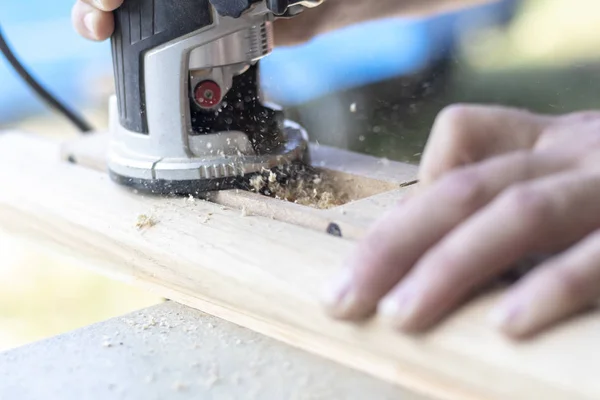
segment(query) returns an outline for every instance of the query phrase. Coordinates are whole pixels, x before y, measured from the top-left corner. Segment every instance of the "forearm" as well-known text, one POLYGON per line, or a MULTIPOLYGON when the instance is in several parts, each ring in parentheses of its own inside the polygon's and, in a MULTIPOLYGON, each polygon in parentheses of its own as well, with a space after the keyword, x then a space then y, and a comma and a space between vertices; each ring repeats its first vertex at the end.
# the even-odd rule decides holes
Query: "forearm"
POLYGON ((323 4, 313 9, 309 9, 297 17, 287 20, 279 20, 275 25, 275 40, 278 45, 287 45, 301 43, 316 35, 357 23, 392 16, 416 16, 449 11, 463 7, 491 2, 493 0, 376 0, 372 1, 364 0, 326 0, 323 4))

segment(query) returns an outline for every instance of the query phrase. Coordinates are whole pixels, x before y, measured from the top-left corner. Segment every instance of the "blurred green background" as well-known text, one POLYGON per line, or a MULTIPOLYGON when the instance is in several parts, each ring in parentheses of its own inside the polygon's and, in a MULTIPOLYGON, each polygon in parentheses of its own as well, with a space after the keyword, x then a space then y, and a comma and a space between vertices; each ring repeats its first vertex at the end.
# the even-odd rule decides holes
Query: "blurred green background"
MULTIPOLYGON (((600 2, 596 0, 526 0, 519 6, 516 17, 505 27, 488 28, 484 25, 463 34, 458 51, 450 60, 418 81, 420 88, 418 95, 404 96, 402 88, 408 85, 405 78, 330 96, 290 110, 290 115, 308 127, 316 140, 392 159, 418 162, 435 114, 446 105, 457 102, 473 102, 511 105, 553 114, 600 107, 600 2), (337 107, 336 118, 324 123, 333 107, 337 107)), ((159 298, 131 287, 101 277, 72 261, 68 262, 0 232, 0 350, 10 348, 159 302, 159 298)), ((52 137, 73 137, 77 134, 59 117, 43 114, 5 124, 0 129, 14 128, 52 137)), ((104 98, 99 104, 86 110, 85 114, 101 129, 106 128, 107 120, 104 98)), ((100 93, 109 93, 112 89, 110 78, 93 83, 100 93)))

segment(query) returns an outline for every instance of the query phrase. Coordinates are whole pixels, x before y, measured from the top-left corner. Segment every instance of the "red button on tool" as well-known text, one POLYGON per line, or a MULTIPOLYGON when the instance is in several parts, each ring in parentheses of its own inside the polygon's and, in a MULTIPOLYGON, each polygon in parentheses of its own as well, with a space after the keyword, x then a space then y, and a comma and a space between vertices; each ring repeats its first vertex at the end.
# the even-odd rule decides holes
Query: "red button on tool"
POLYGON ((221 98, 221 89, 219 85, 213 81, 207 80, 199 83, 196 87, 194 92, 194 96, 195 100, 199 106, 208 108, 212 107, 216 105, 220 102, 221 98))

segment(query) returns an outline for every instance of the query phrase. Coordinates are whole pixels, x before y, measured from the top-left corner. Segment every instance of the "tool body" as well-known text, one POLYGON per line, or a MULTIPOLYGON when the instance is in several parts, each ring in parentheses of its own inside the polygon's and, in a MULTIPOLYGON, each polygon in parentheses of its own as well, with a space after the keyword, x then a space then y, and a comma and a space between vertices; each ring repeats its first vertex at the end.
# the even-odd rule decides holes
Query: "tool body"
POLYGON ((191 194, 234 187, 243 178, 264 169, 308 160, 308 138, 304 129, 294 122, 285 120, 281 109, 274 105, 262 103, 258 80, 259 60, 273 51, 272 24, 276 17, 291 18, 305 8, 319 5, 322 0, 127 0, 115 13, 115 31, 111 40, 117 94, 110 100, 110 119, 111 143, 108 158, 110 176, 119 183, 155 193, 191 194))

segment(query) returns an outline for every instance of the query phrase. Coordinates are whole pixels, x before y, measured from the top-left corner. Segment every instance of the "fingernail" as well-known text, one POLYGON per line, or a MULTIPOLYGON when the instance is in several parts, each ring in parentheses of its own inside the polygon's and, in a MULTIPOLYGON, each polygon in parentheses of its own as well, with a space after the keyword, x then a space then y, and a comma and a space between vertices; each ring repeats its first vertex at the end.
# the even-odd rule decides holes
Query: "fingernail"
POLYGON ((323 292, 322 299, 323 303, 330 309, 335 310, 342 308, 343 304, 348 296, 351 287, 353 276, 351 269, 344 269, 340 275, 327 284, 323 292))
POLYGON ((90 12, 85 15, 83 19, 84 25, 88 32, 91 37, 94 38, 96 37, 95 30, 95 17, 94 13, 90 12))
POLYGON ((96 7, 102 10, 104 10, 104 1, 102 0, 94 0, 94 4, 96 4, 96 7))
POLYGON ((414 291, 410 288, 403 288, 402 290, 386 297, 382 300, 378 308, 378 311, 381 316, 392 321, 394 325, 401 326, 405 324, 414 313, 414 291))
POLYGON ((496 327, 496 328, 505 329, 509 328, 514 325, 520 313, 520 309, 517 305, 513 304, 507 305, 502 305, 495 308, 489 313, 488 318, 489 323, 496 327))

